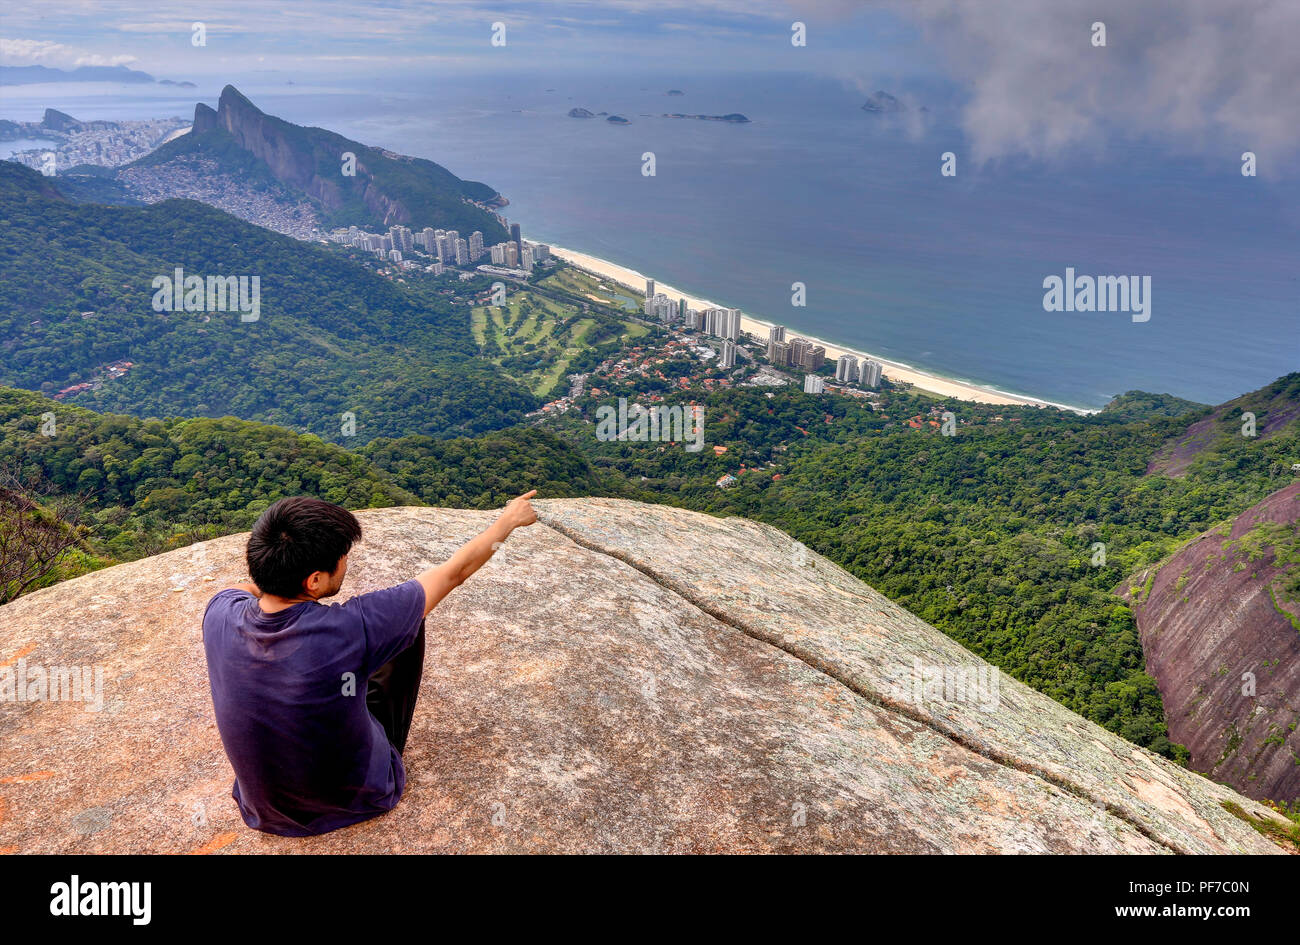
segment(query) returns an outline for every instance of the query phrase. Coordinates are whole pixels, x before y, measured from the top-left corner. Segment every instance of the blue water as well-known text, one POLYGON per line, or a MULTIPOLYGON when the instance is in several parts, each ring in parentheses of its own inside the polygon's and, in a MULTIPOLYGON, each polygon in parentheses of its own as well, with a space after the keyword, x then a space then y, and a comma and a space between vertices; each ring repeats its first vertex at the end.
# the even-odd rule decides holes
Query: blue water
POLYGON ((18 152, 38 148, 51 148, 57 143, 46 139, 24 138, 0 141, 0 159, 8 159, 18 152))
MULTIPOLYGON (((517 75, 493 78, 386 81, 371 88, 286 85, 282 76, 235 83, 262 109, 299 123, 323 126, 364 142, 434 159, 464 177, 486 181, 511 199, 506 213, 527 236, 610 258, 682 289, 828 339, 939 373, 1068 404, 1100 408, 1114 393, 1137 388, 1211 402, 1226 400, 1300 367, 1300 166, 1252 179, 1240 176, 1241 142, 1223 142, 1212 152, 1185 157, 1127 134, 1110 135, 1085 153, 1039 162, 1008 160, 979 169, 969 159, 955 104, 944 89, 908 89, 931 109, 896 120, 863 113, 864 93, 830 80, 793 77, 662 76, 609 79, 517 75), (1045 313, 1042 280, 1068 267, 1086 275, 1150 275, 1153 283, 1151 321, 1137 324, 1125 313, 1045 313), (752 124, 733 125, 656 117, 668 111, 747 114, 752 124), (574 105, 624 115, 629 126, 566 117, 574 105), (958 154, 958 177, 940 177, 940 154, 958 154), (790 306, 791 282, 807 284, 807 308, 790 306), (657 176, 640 174, 645 151, 656 154, 657 176)), ((188 114, 195 99, 215 104, 217 87, 183 93, 118 86, 50 101, 37 87, 5 90, 0 117, 30 120, 48 104, 83 118, 188 114)))

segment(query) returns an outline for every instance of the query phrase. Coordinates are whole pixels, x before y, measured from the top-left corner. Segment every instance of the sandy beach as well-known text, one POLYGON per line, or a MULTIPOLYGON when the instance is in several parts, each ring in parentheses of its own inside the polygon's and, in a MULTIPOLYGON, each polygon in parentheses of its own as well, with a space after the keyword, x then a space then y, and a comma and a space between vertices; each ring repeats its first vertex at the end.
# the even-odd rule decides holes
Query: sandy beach
MULTIPOLYGON (((865 352, 845 347, 789 328, 786 336, 796 335, 807 338, 824 347, 828 361, 833 361, 843 354, 876 361, 882 365, 883 374, 893 381, 913 384, 916 388, 947 397, 986 404, 1007 405, 1051 406, 1083 414, 1096 412, 1082 408, 1015 394, 954 379, 939 376, 865 352)), ((553 254, 580 269, 633 290, 639 294, 644 292, 647 276, 634 270, 582 252, 551 245, 553 254)), ((656 279, 656 292, 664 294, 675 301, 684 298, 688 306, 695 309, 730 306, 689 295, 656 279)), ((765 342, 774 323, 742 315, 741 331, 765 342)))

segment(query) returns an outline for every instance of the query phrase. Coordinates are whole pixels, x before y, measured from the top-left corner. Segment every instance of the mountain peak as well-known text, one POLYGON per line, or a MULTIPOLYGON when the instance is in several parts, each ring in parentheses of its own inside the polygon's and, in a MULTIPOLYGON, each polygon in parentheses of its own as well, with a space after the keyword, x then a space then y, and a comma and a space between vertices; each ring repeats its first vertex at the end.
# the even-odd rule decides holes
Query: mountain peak
POLYGON ((250 110, 259 115, 263 114, 248 98, 232 85, 228 84, 223 89, 220 95, 218 105, 218 113, 222 114, 231 110, 250 110))
POLYGON ((209 106, 203 103, 196 103, 194 117, 190 134, 198 134, 213 130, 218 126, 218 113, 209 106))
POLYGON ((157 168, 180 156, 204 151, 216 162, 218 174, 224 174, 236 185, 249 182, 250 173, 272 179, 302 200, 316 205, 327 225, 389 226, 395 222, 440 227, 466 233, 483 232, 485 245, 501 241, 509 234, 488 208, 506 203, 495 190, 480 182, 463 180, 432 161, 404 156, 369 147, 324 129, 304 127, 263 112, 232 84, 222 88, 216 110, 202 103, 196 105, 192 133, 167 143, 138 162, 157 168), (349 152, 359 155, 354 176, 340 173, 342 155, 349 152), (239 157, 227 140, 215 141, 205 132, 226 131, 235 145, 254 160, 239 157))
POLYGON ((52 108, 46 108, 43 115, 41 126, 56 131, 68 131, 80 125, 80 121, 67 114, 52 108))
MULTIPOLYGON (((271 836, 244 828, 229 792, 233 777, 216 732, 198 627, 212 593, 245 578, 244 535, 230 535, 38 590, 0 608, 0 659, 32 666, 102 666, 101 715, 51 701, 16 702, 0 715, 0 739, 23 764, 0 787, 0 844, 31 852, 286 852, 310 847, 313 852, 1283 852, 1228 808, 1281 823, 1264 807, 1125 741, 1006 676, 984 701, 909 696, 915 668, 993 669, 946 636, 773 527, 656 505, 593 498, 536 501, 539 524, 516 535, 465 589, 433 610, 421 695, 406 753, 407 794, 390 814, 310 841, 271 836)), ((359 512, 366 537, 352 552, 346 596, 400 583, 431 560, 441 560, 492 521, 492 512, 404 506, 359 512)))

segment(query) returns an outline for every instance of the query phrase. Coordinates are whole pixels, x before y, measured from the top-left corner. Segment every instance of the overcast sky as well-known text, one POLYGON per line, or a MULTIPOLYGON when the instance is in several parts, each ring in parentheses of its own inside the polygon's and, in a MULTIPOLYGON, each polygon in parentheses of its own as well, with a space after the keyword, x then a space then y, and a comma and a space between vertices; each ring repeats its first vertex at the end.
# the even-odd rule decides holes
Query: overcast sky
POLYGON ((869 89, 923 78, 949 81, 963 104, 963 122, 978 159, 1012 155, 1046 156, 1065 148, 1086 147, 1115 132, 1156 139, 1175 149, 1193 151, 1225 147, 1261 153, 1263 170, 1295 172, 1300 131, 1300 0, 688 0, 548 0, 544 2, 465 2, 321 0, 209 0, 181 5, 137 0, 7 2, 0 18, 0 65, 125 64, 163 78, 237 82, 255 71, 278 70, 300 78, 482 72, 731 72, 787 70, 824 74, 869 89), (798 48, 789 41, 794 21, 806 23, 807 46, 798 48), (191 25, 199 20, 206 26, 207 47, 191 45, 191 25), (491 46, 494 22, 505 23, 506 46, 491 46), (1095 22, 1106 24, 1106 46, 1093 45, 1095 22))

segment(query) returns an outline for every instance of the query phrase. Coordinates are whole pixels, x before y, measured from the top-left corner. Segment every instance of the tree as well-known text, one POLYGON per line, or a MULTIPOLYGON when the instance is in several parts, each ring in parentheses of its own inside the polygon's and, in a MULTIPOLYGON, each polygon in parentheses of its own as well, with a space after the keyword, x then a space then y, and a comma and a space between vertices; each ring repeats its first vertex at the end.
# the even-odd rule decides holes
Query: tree
POLYGON ((81 542, 86 530, 79 522, 79 511, 83 504, 79 497, 57 495, 48 480, 29 477, 25 480, 7 466, 0 469, 0 605, 12 601, 51 574, 66 554, 81 542))

